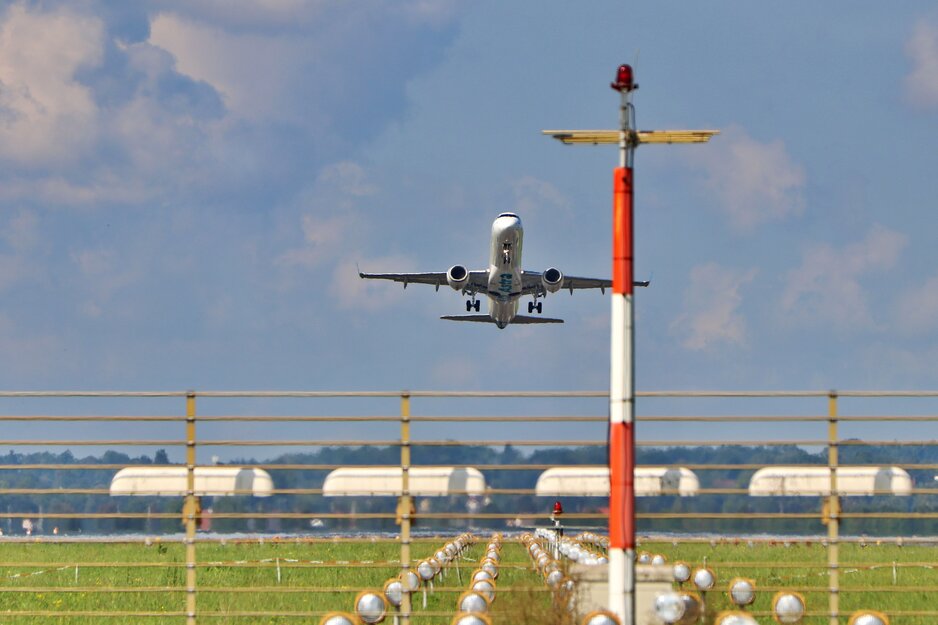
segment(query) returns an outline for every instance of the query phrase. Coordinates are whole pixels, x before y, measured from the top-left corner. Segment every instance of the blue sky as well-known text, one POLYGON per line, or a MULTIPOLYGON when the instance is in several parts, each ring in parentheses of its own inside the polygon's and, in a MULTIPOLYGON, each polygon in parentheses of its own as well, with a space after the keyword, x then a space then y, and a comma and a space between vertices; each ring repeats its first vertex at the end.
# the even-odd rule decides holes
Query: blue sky
POLYGON ((6 2, 0 12, 0 374, 6 389, 605 389, 608 384, 609 299, 597 293, 550 296, 543 312, 566 319, 564 326, 508 327, 447 323, 437 317, 464 310, 455 291, 359 282, 354 265, 370 271, 444 270, 454 263, 484 267, 491 221, 500 211, 517 210, 526 225, 525 267, 598 277, 609 276, 612 147, 563 147, 539 135, 541 129, 614 127, 618 96, 607 87, 619 62, 634 62, 640 88, 635 99, 640 128, 719 128, 724 133, 707 146, 644 146, 636 159, 637 274, 655 281, 637 296, 638 385, 642 389, 938 388, 938 220, 936 216, 938 121, 938 13, 931 2, 623 3, 390 1, 362 3, 287 0, 108 2, 6 2))

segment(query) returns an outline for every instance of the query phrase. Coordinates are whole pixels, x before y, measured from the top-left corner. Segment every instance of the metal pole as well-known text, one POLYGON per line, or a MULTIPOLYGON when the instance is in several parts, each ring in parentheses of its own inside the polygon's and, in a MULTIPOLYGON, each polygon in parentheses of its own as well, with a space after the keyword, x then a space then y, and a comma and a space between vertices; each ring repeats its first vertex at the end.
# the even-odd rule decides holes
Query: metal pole
POLYGON ((400 609, 400 625, 409 625, 411 616, 411 596, 406 585, 405 576, 410 569, 411 522, 411 497, 409 491, 409 472, 411 461, 410 434, 410 395, 405 393, 401 397, 401 458, 402 480, 402 493, 399 501, 401 556, 401 582, 404 589, 400 609))
POLYGON ((631 137, 629 91, 621 91, 620 128, 620 166, 614 170, 613 209, 613 285, 611 323, 611 357, 609 455, 610 487, 609 609, 618 615, 624 625, 633 625, 635 621, 635 520, 634 493, 634 346, 633 275, 633 174, 631 166, 633 145, 631 137))
POLYGON ((838 428, 837 391, 830 391, 828 404, 829 418, 828 434, 829 438, 828 454, 830 477, 830 493, 828 503, 828 525, 829 611, 829 625, 839 625, 839 514, 840 510, 839 497, 837 493, 838 443, 838 428))
POLYGON ((195 548, 197 500, 195 494, 196 436, 195 417, 196 413, 195 392, 188 392, 186 399, 186 454, 187 482, 185 503, 184 507, 186 567, 186 625, 196 625, 196 552, 195 548))

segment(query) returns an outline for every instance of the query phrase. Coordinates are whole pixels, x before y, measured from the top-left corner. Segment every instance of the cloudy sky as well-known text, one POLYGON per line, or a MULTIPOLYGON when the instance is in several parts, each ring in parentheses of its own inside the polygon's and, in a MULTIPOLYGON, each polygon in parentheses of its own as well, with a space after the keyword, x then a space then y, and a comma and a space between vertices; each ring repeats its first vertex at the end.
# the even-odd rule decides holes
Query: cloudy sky
POLYGON ((518 2, 246 0, 62 1, 6 2, 0 10, 0 374, 5 389, 605 389, 608 384, 609 298, 593 292, 550 296, 543 312, 566 319, 564 326, 508 327, 442 322, 438 316, 464 311, 461 295, 449 290, 361 282, 354 267, 371 271, 444 270, 454 263, 484 267, 491 222, 500 211, 517 211, 525 222, 525 266, 538 271, 554 265, 570 275, 609 276, 612 147, 564 147, 540 135, 541 129, 615 127, 618 99, 608 86, 618 63, 633 61, 641 88, 635 98, 640 128, 719 128, 723 133, 708 146, 647 146, 636 154, 637 275, 654 281, 637 299, 638 384, 641 389, 938 389, 938 13, 932 2, 710 2, 518 2))

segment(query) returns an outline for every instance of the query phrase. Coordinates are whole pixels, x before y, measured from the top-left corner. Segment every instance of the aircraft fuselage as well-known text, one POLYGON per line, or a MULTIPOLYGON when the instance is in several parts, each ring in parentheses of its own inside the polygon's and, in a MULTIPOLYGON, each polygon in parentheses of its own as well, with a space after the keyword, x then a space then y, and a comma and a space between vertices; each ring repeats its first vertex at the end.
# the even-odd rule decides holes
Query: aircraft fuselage
POLYGON ((518 313, 519 300, 522 293, 522 270, 521 265, 523 234, 523 228, 520 218, 512 213, 503 213, 493 222, 492 231, 488 287, 489 313, 499 328, 505 328, 518 313))

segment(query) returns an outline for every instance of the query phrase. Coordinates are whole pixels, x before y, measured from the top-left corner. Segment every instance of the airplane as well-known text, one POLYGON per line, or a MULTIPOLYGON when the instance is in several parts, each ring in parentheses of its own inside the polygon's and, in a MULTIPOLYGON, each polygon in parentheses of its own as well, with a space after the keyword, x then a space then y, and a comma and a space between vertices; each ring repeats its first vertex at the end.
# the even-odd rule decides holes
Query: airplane
MULTIPOLYGON (((542 272, 526 271, 521 268, 523 229, 520 218, 515 213, 503 212, 494 220, 492 227, 489 269, 469 271, 464 265, 454 265, 445 272, 399 273, 366 273, 359 271, 360 278, 389 280, 402 283, 405 289, 410 283, 433 284, 437 291, 443 283, 469 297, 466 303, 467 312, 480 312, 480 302, 476 296, 481 293, 489 298, 488 314, 445 315, 440 319, 458 321, 492 323, 502 330, 510 324, 532 324, 563 323, 562 319, 532 316, 533 312, 542 313, 543 303, 538 300, 561 290, 599 289, 603 292, 612 286, 612 280, 566 276, 553 266, 542 272), (518 315, 519 299, 529 295, 534 299, 527 306, 529 315, 518 315)), ((648 282, 635 282, 635 286, 648 286, 648 282)))

